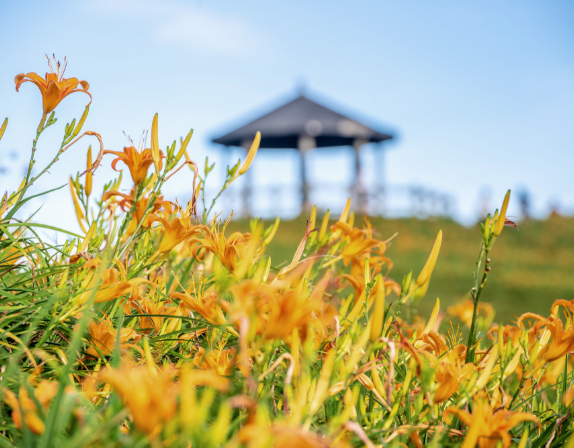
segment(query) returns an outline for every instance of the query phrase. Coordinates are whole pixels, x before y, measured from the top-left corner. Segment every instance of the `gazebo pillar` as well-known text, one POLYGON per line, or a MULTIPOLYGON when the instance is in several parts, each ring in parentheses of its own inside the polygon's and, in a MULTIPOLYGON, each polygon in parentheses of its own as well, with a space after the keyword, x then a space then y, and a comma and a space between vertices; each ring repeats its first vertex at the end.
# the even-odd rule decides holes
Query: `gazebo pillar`
MULTIPOLYGON (((250 217, 252 214, 251 206, 252 186, 252 168, 243 175, 244 184, 242 192, 242 213, 244 217, 250 217)), ((251 146, 252 141, 248 140, 244 140, 241 146, 245 151, 247 156, 249 150, 251 146)))
POLYGON ((385 168, 385 149, 381 141, 377 146, 378 146, 376 153, 377 157, 377 164, 376 189, 377 213, 384 215, 386 211, 386 199, 387 193, 386 189, 385 168))
POLYGON ((367 204, 367 200, 363 184, 362 177, 362 170, 360 156, 360 150, 362 146, 369 142, 364 139, 357 138, 353 140, 354 160, 354 166, 355 170, 354 177, 354 181, 352 186, 353 194, 355 195, 357 203, 357 209, 362 213, 366 213, 367 204))
POLYGON ((307 174, 307 170, 306 155, 308 151, 316 147, 316 143, 314 138, 306 135, 301 135, 298 140, 298 150, 300 154, 300 165, 301 187, 302 202, 301 207, 301 211, 303 212, 311 208, 310 204, 309 197, 310 188, 308 183, 307 174))

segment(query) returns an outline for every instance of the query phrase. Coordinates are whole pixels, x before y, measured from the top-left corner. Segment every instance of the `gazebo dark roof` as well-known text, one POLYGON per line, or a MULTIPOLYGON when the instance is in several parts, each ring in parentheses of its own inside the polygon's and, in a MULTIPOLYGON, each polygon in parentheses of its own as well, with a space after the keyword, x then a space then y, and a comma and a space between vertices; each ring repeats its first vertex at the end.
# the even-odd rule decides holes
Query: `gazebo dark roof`
POLYGON ((227 134, 212 140, 213 142, 227 146, 242 146, 246 142, 251 142, 258 130, 262 136, 260 148, 298 148, 300 137, 306 136, 315 138, 314 147, 352 146, 356 140, 372 143, 376 143, 394 138, 393 136, 380 132, 317 103, 301 94, 299 97, 251 122, 227 134))

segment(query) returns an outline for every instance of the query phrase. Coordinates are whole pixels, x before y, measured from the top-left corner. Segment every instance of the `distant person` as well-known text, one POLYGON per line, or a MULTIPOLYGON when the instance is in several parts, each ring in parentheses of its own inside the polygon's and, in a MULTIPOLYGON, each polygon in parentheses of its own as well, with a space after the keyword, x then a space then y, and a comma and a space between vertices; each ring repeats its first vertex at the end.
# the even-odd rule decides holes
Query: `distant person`
POLYGON ((518 197, 520 205, 521 213, 521 218, 522 220, 529 219, 531 215, 530 212, 531 202, 531 198, 530 194, 527 190, 523 190, 518 193, 518 197))

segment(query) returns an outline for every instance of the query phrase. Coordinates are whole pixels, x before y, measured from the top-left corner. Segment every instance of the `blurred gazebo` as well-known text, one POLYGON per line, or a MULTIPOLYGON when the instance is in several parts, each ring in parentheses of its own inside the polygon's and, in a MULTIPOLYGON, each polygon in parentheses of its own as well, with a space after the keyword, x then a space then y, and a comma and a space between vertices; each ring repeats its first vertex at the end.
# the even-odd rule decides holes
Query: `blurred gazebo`
MULTIPOLYGON (((301 159, 300 170, 301 206, 303 210, 310 206, 309 200, 310 188, 307 176, 306 155, 315 148, 348 147, 354 152, 354 177, 351 190, 357 209, 364 210, 366 206, 367 194, 362 178, 361 149, 365 144, 382 142, 392 139, 392 135, 378 131, 358 121, 315 102, 301 93, 297 98, 246 124, 222 136, 213 139, 213 143, 222 144, 227 150, 231 147, 241 147, 248 149, 257 131, 262 134, 260 150, 290 148, 297 150, 301 159)), ((245 192, 247 212, 249 214, 249 186, 247 183, 245 192)), ((381 150, 380 144, 377 150, 381 150)))

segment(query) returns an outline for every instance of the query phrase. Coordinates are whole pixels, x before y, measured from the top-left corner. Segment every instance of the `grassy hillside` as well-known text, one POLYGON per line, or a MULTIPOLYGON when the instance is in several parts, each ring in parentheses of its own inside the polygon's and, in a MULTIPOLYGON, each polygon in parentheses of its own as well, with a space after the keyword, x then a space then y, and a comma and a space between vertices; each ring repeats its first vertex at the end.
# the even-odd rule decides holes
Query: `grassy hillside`
MULTIPOLYGON (((493 304, 497 312, 495 320, 507 323, 516 316, 528 311, 547 315, 551 303, 557 299, 574 299, 574 218, 554 216, 544 221, 530 220, 518 224, 519 231, 507 226, 491 252, 491 274, 481 299, 493 304)), ((416 276, 425 263, 439 228, 443 230, 443 244, 427 295, 420 304, 420 312, 427 313, 432 307, 435 297, 440 297, 443 310, 449 305, 468 296, 473 280, 472 273, 480 247, 479 225, 470 228, 464 227, 452 221, 443 219, 433 220, 372 218, 371 222, 379 237, 384 240, 399 232, 389 245, 387 253, 394 263, 391 276, 400 283, 402 276, 412 269, 416 276)), ((305 230, 305 217, 282 222, 275 238, 268 250, 275 265, 282 261, 290 260, 305 230)), ((247 221, 235 221, 230 228, 246 231, 249 227, 247 221)), ((362 218, 357 218, 355 222, 361 226, 362 218)))

